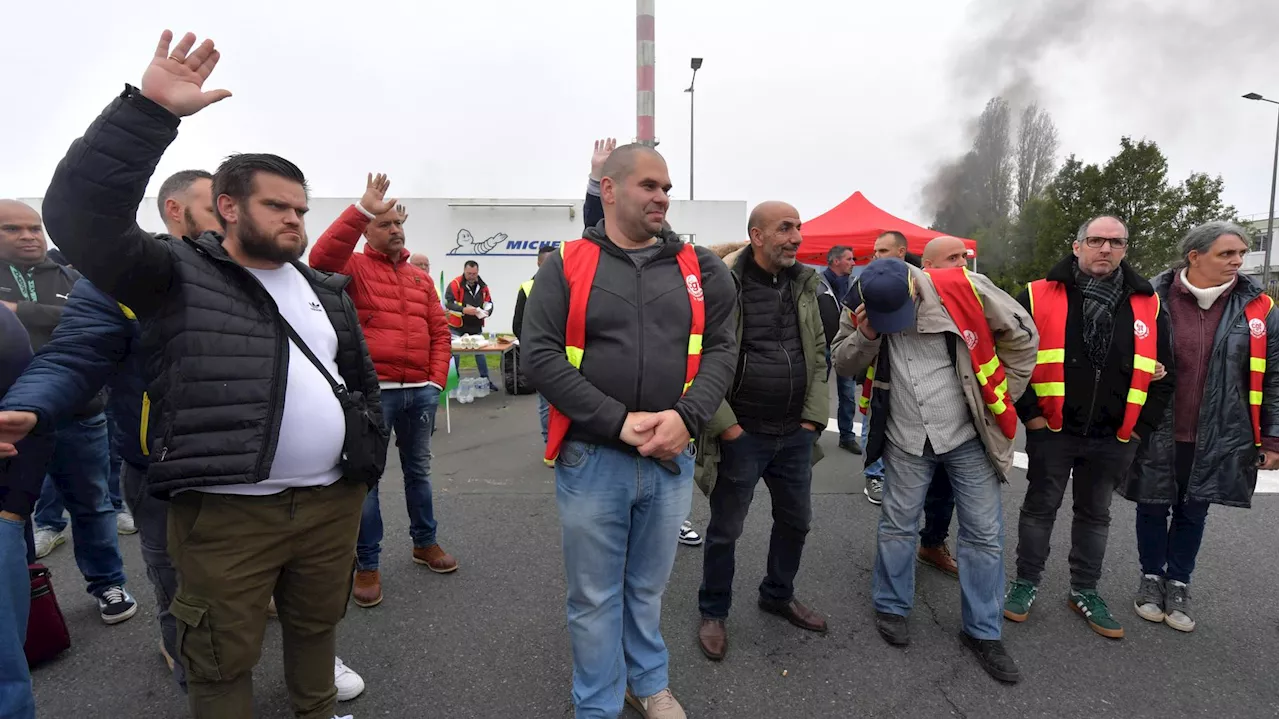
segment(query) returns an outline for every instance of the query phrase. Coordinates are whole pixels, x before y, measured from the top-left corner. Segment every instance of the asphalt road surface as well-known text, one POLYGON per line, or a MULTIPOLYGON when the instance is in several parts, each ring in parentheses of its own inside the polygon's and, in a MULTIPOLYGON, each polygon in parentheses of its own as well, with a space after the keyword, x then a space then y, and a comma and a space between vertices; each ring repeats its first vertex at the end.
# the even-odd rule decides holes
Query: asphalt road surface
MULTIPOLYGON (((1106 568, 1100 589, 1128 634, 1120 642, 1096 636, 1067 606, 1070 500, 1064 501, 1040 598, 1026 624, 1005 623, 1007 645, 1023 671, 1023 683, 1009 688, 989 678, 960 644, 959 583, 931 569, 919 568, 910 648, 890 648, 876 634, 869 597, 877 510, 862 496, 861 459, 836 448, 836 435, 822 438, 828 457, 814 469, 814 519, 797 585, 797 597, 829 617, 830 632, 823 637, 805 632, 755 608, 755 590, 763 572, 770 525, 767 490, 761 486, 738 549, 737 600, 729 621, 730 650, 725 662, 711 664, 698 651, 696 594, 701 574, 701 549, 681 547, 666 596, 663 627, 671 655, 671 686, 692 718, 1006 717, 1276 717, 1278 712, 1277 496, 1258 495, 1251 510, 1212 508, 1194 583, 1198 628, 1190 635, 1143 621, 1133 612, 1131 597, 1138 580, 1133 505, 1117 496, 1106 568)), ((413 563, 398 460, 393 452, 381 493, 386 533, 382 561, 385 601, 373 610, 352 607, 339 629, 338 652, 368 683, 365 694, 339 709, 358 718, 572 717, 570 651, 565 625, 563 572, 552 472, 541 465, 535 398, 497 395, 452 408, 453 433, 446 434, 442 406, 433 472, 440 541, 461 561, 460 571, 440 577, 413 563)), ((136 536, 119 538, 132 590, 141 604, 136 617, 115 627, 103 626, 74 566, 70 540, 47 558, 73 638, 73 649, 33 673, 39 717, 185 717, 187 708, 160 658, 154 604, 136 536)), ((283 680, 279 627, 272 622, 254 678, 258 717, 292 717, 283 680)), ((1007 570, 1013 572, 1017 514, 1027 483, 1017 469, 1003 492, 1007 570)), ((702 528, 708 519, 707 502, 696 492, 692 520, 702 528)))

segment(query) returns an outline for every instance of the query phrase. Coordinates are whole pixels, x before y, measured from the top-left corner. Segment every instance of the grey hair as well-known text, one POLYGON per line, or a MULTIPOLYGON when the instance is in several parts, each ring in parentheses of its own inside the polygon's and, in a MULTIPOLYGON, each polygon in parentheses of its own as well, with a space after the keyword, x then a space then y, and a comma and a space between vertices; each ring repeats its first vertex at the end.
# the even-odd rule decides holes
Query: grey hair
POLYGON ((843 245, 835 245, 827 252, 827 260, 828 266, 838 259, 846 252, 851 252, 853 248, 843 245))
POLYGON ((1248 247, 1252 247, 1251 233, 1243 227, 1233 222, 1222 220, 1216 220, 1201 224, 1191 229, 1179 243, 1180 266, 1187 266, 1189 253, 1194 251, 1200 254, 1206 254, 1219 237, 1225 234, 1235 235, 1241 239, 1248 247))
POLYGON ((1129 229, 1126 223, 1120 218, 1114 215, 1108 214, 1104 214, 1090 218, 1080 225, 1077 232, 1075 241, 1079 243, 1083 243, 1087 236, 1087 231, 1090 225, 1101 219, 1112 219, 1120 223, 1125 229, 1126 236, 1129 236, 1129 229))

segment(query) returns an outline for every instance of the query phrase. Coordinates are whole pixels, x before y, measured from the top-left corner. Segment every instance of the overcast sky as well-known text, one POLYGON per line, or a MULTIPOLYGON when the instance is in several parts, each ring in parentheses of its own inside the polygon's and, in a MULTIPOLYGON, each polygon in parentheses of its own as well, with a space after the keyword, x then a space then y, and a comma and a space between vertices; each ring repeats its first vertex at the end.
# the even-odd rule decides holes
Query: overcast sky
MULTIPOLYGON (((1267 212, 1276 107, 1238 98, 1247 91, 1280 96, 1277 0, 1232 0, 1229 12, 1209 0, 1046 2, 1058 15, 1025 16, 1023 1, 865 3, 797 0, 657 0, 657 132, 679 199, 688 198, 689 57, 706 58, 697 80, 697 199, 792 202, 808 220, 859 190, 887 210, 926 225, 921 189, 937 165, 966 145, 965 128, 991 95, 1013 81, 1012 68, 1026 76, 1020 87, 1050 111, 1060 131, 1062 151, 1099 163, 1114 153, 1123 134, 1155 140, 1169 157, 1171 174, 1179 178, 1194 170, 1224 175, 1227 199, 1244 215, 1267 212)), ((316 196, 359 196, 367 170, 389 172, 395 195, 409 197, 567 198, 581 196, 593 138, 610 134, 629 141, 635 133, 635 7, 630 0, 394 2, 222 0, 218 3, 135 1, 130 12, 106 2, 11 2, 0 52, 5 98, 1 121, 0 196, 41 196, 64 149, 127 82, 138 83, 161 29, 214 38, 223 58, 208 85, 230 89, 235 96, 184 122, 149 191, 171 172, 189 167, 212 168, 232 151, 266 151, 284 155, 303 167, 316 196)))

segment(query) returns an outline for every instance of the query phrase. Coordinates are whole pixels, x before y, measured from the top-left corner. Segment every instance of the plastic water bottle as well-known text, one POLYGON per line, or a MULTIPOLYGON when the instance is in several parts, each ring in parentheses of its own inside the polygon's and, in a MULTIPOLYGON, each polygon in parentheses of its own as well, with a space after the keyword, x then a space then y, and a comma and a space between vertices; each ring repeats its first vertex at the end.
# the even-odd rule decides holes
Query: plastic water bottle
POLYGON ((485 398, 490 394, 489 381, 485 378, 475 378, 475 393, 478 398, 485 398))
POLYGON ((472 380, 469 378, 464 378, 459 382, 458 394, 457 398, 460 404, 465 404, 472 402, 472 380))

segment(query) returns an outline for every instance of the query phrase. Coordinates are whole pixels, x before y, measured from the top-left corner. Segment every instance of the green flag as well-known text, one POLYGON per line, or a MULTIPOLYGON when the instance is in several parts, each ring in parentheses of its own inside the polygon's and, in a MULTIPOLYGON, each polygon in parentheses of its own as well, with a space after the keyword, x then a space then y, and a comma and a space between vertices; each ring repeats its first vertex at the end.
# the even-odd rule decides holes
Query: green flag
POLYGON ((447 381, 445 391, 447 393, 457 388, 459 384, 459 376, 454 358, 451 357, 450 361, 447 381))

